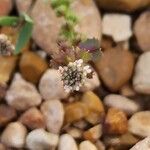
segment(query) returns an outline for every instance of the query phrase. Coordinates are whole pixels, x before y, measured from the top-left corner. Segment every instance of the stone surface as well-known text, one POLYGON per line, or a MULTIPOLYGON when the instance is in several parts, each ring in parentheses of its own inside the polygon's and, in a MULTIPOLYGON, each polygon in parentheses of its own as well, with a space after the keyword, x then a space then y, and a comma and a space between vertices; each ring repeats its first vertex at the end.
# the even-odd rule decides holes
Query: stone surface
POLYGON ((82 92, 91 91, 97 88, 101 85, 100 81, 98 77, 98 75, 94 70, 93 75, 93 77, 91 79, 87 78, 86 77, 85 84, 84 83, 83 87, 81 87, 81 90, 82 92))
POLYGON ((60 142, 59 140, 58 150, 78 150, 77 144, 76 143, 72 136, 68 134, 64 134, 60 136, 60 142))
POLYGON ((18 58, 13 56, 9 57, 6 57, 0 56, 0 84, 4 84, 8 82, 16 66, 17 59, 18 58))
POLYGON ((115 94, 111 94, 107 95, 104 99, 104 104, 108 107, 112 107, 117 108, 125 112, 126 114, 131 115, 140 110, 140 105, 133 100, 130 99, 121 95, 115 94))
POLYGON ((104 142, 107 147, 111 147, 110 146, 114 147, 115 150, 122 150, 126 149, 126 150, 130 148, 134 145, 139 141, 139 138, 135 136, 130 133, 125 133, 127 134, 119 135, 114 135, 108 136, 104 136, 104 142))
POLYGON ((67 104, 65 107, 65 122, 68 123, 72 123, 80 120, 81 119, 85 118, 89 113, 89 111, 86 105, 81 102, 75 102, 73 103, 67 104))
POLYGON ((59 72, 57 71, 59 70, 52 69, 48 69, 43 75, 40 81, 39 85, 39 89, 42 96, 44 100, 59 99, 64 98, 68 95, 67 94, 64 89, 63 86, 63 84, 61 80, 61 76, 59 72))
POLYGON ((80 129, 73 127, 71 127, 67 129, 67 133, 73 137, 73 138, 77 139, 81 139, 82 137, 83 131, 80 129))
POLYGON ((81 142, 79 146, 79 150, 98 150, 94 144, 89 141, 84 141, 82 142, 81 142))
POLYGON ((100 123, 98 122, 102 121, 103 117, 105 113, 105 111, 103 105, 103 104, 100 99, 97 95, 90 91, 89 91, 85 93, 84 93, 81 101, 82 101, 86 108, 87 107, 89 111, 89 113, 86 117, 85 119, 90 123, 95 124, 100 123))
POLYGON ((135 69, 135 73, 133 79, 133 85, 135 90, 140 93, 146 94, 150 94, 150 77, 149 79, 150 73, 150 52, 146 52, 141 55, 140 56, 137 62, 135 69))
POLYGON ((140 111, 142 112, 138 112, 133 115, 129 120, 128 125, 129 123, 129 131, 132 133, 141 137, 145 137, 150 136, 150 111, 140 111))
MULTIPOLYGON (((34 29, 33 32, 33 38, 38 45, 48 53, 52 53, 58 49, 57 46, 58 34, 59 36, 60 29, 64 21, 64 19, 60 18, 57 17, 54 11, 50 6, 51 5, 43 2, 44 1, 38 0, 32 10, 31 15, 35 23, 34 29), (39 12, 40 9, 40 14, 39 12), (40 31, 40 36, 39 34, 40 31)), ((101 19, 97 8, 93 0, 88 0, 90 1, 86 2, 83 0, 77 0, 73 2, 72 3, 71 7, 80 19, 79 23, 76 27, 76 29, 79 33, 83 33, 85 35, 89 38, 95 37, 96 38, 101 39, 101 19)), ((30 6, 31 0, 28 2, 24 2, 21 0, 16 0, 18 8, 19 11, 26 10, 30 6)))
POLYGON ((149 150, 150 148, 150 137, 148 137, 143 140, 139 142, 129 150, 149 150))
POLYGON ((34 108, 31 108, 24 112, 21 116, 19 120, 19 121, 29 128, 30 129, 32 130, 38 128, 45 128, 45 123, 44 116, 42 114, 37 108, 33 107, 34 108))
POLYGON ((0 3, 0 16, 5 16, 9 14, 12 9, 13 5, 13 1, 11 0, 1 0, 0 3))
POLYGON ((83 133, 83 136, 85 140, 90 140, 88 141, 95 142, 96 141, 101 137, 102 133, 102 125, 100 124, 97 125, 89 129, 83 133))
POLYGON ((4 126, 5 125, 17 116, 16 111, 16 110, 9 106, 5 104, 1 104, 0 107, 0 126, 4 126))
POLYGON ((150 5, 150 1, 148 0, 133 0, 135 1, 127 0, 97 0, 99 4, 100 7, 108 10, 114 10, 121 11, 132 12, 138 9, 140 9, 144 7, 149 7, 150 5))
POLYGON ((102 25, 102 33, 105 35, 109 36, 113 38, 115 42, 125 41, 129 39, 130 38, 132 34, 131 25, 131 17, 129 15, 121 14, 116 14, 110 13, 112 14, 106 14, 103 16, 102 25))
POLYGON ((24 80, 19 73, 16 73, 12 82, 9 89, 8 90, 6 94, 6 100, 9 105, 18 110, 25 110, 29 108, 30 107, 34 106, 38 106, 41 102, 41 97, 36 88, 34 85, 24 80))
POLYGON ((136 94, 135 90, 134 90, 132 85, 128 83, 126 84, 121 88, 119 93, 124 96, 129 97, 134 97, 136 94))
POLYGON ((28 149, 33 150, 50 150, 55 149, 58 143, 59 138, 58 135, 47 132, 43 129, 37 129, 33 130, 27 135, 26 140, 26 144, 28 149))
POLYGON ((127 118, 125 114, 126 113, 124 113, 118 109, 114 108, 110 108, 108 111, 108 112, 105 119, 104 128, 106 133, 113 134, 123 134, 127 132, 128 127, 128 123, 127 118))
POLYGON ((43 114, 46 121, 46 125, 49 132, 50 131, 52 133, 59 133, 61 128, 63 124, 64 118, 64 109, 62 103, 58 100, 48 100, 50 101, 45 101, 41 106, 41 110, 43 114))
POLYGON ((150 41, 149 43, 150 35, 150 29, 149 31, 150 27, 150 11, 146 11, 142 13, 136 21, 134 25, 134 26, 133 30, 137 40, 138 44, 140 47, 142 51, 150 51, 150 41))
POLYGON ((18 148, 23 148, 25 144, 25 139, 27 132, 27 130, 21 123, 17 122, 13 122, 9 124, 8 125, 4 130, 2 134, 1 139, 2 143, 5 143, 3 144, 9 147, 18 148))
POLYGON ((129 51, 121 49, 116 47, 117 48, 113 48, 106 51, 104 51, 103 56, 102 54, 101 58, 96 64, 97 69, 99 74, 101 78, 104 83, 109 89, 110 90, 114 92, 114 91, 118 91, 131 77, 133 72, 134 63, 134 59, 133 55, 129 51))
POLYGON ((45 60, 35 53, 33 52, 27 51, 29 52, 24 52, 22 56, 21 55, 21 59, 19 65, 20 71, 22 75, 26 80, 36 84, 36 82, 37 84, 39 80, 42 75, 46 70, 48 67, 48 66, 45 60))

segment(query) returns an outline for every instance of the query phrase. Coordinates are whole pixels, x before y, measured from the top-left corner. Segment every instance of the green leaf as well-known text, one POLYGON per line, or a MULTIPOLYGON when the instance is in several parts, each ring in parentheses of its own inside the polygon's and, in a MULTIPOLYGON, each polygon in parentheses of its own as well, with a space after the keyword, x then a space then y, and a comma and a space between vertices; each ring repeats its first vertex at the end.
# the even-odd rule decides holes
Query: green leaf
POLYGON ((2 16, 4 17, 0 17, 0 26, 16 26, 17 25, 19 21, 19 17, 11 16, 2 16))
POLYGON ((16 45, 15 54, 19 54, 21 50, 27 43, 30 39, 31 35, 32 35, 33 23, 32 19, 26 14, 23 14, 24 20, 25 21, 20 31, 18 39, 16 45))
POLYGON ((84 62, 87 62, 91 60, 92 58, 92 54, 86 51, 84 51, 80 52, 80 54, 81 60, 82 58, 84 62))

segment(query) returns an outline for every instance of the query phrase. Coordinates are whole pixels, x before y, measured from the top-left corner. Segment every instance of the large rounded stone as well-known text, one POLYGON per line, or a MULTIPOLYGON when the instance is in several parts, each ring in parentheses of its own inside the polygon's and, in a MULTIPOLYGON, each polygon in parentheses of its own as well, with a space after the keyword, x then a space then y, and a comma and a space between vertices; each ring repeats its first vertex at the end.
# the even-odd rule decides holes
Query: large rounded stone
POLYGON ((110 90, 114 92, 114 91, 118 91, 131 77, 133 72, 134 62, 134 58, 131 52, 118 48, 112 48, 104 52, 101 58, 97 63, 96 61, 96 66, 98 70, 98 72, 101 78, 104 83, 109 89, 110 90))
MULTIPOLYGON (((50 54, 57 51, 58 47, 57 42, 61 27, 64 22, 64 18, 57 17, 54 11, 49 4, 41 0, 37 0, 37 1, 31 12, 31 15, 35 23, 33 33, 33 38, 38 45, 48 53, 50 54), (40 14, 39 12, 40 9, 40 14)), ((74 12, 79 16, 80 20, 78 25, 77 25, 75 29, 80 33, 81 33, 87 37, 87 38, 91 38, 95 37, 96 38, 101 39, 101 18, 98 10, 93 0, 87 0, 89 1, 81 0, 77 0, 72 2, 71 7, 74 12)), ((29 2, 24 1, 20 0, 16 0, 19 12, 20 11, 27 10, 32 0, 29 0, 29 2)))

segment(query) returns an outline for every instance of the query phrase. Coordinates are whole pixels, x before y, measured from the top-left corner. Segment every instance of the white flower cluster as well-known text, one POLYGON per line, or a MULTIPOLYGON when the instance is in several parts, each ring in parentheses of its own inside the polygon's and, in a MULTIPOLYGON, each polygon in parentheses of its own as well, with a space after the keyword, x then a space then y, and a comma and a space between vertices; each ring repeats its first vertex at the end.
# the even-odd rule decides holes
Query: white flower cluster
POLYGON ((12 54, 15 49, 15 47, 14 46, 5 34, 0 34, 0 55, 4 56, 8 56, 12 54))
POLYGON ((91 66, 85 65, 84 64, 82 59, 79 59, 74 62, 70 62, 68 65, 68 66, 61 67, 60 65, 59 70, 61 74, 61 78, 63 82, 65 91, 67 92, 74 91, 79 91, 80 87, 85 83, 85 79, 88 77, 86 76, 92 72, 92 71, 90 67, 91 66))

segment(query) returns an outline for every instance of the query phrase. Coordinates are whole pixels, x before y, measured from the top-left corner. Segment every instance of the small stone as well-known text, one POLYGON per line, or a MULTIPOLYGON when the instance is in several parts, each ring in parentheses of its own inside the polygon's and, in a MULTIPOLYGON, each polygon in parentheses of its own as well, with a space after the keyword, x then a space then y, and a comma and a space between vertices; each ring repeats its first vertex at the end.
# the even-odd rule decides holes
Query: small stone
POLYGON ((95 143, 98 150, 106 150, 106 148, 103 142, 99 140, 95 143))
POLYGON ((96 62, 96 67, 101 78, 105 85, 106 86, 113 92, 117 91, 126 83, 128 82, 131 77, 133 72, 134 64, 134 58, 131 52, 122 49, 118 47, 114 48, 104 51, 103 55, 102 55, 100 60, 96 62))
POLYGON ((127 97, 134 97, 136 94, 135 89, 134 91, 133 87, 129 84, 128 83, 124 85, 120 90, 120 94, 127 97))
POLYGON ((150 1, 148 0, 133 0, 135 1, 127 0, 97 0, 99 4, 100 7, 106 9, 106 10, 121 11, 132 12, 136 10, 141 9, 145 7, 149 7, 150 5, 150 1))
POLYGON ((108 147, 113 146, 115 149, 120 150, 124 149, 128 149, 139 141, 139 138, 135 136, 130 133, 127 133, 120 136, 120 135, 111 136, 113 135, 109 136, 105 136, 103 140, 104 140, 105 145, 108 147))
POLYGON ((18 148, 23 148, 25 144, 25 139, 27 132, 27 130, 21 123, 17 122, 13 122, 9 124, 8 125, 4 130, 1 137, 1 140, 3 144, 9 147, 18 148))
POLYGON ((148 137, 143 140, 139 142, 129 150, 150 150, 150 137, 148 137))
POLYGON ((50 131, 52 133, 59 133, 61 128, 63 124, 64 118, 64 109, 62 103, 58 100, 48 100, 50 101, 45 101, 41 106, 41 110, 43 114, 46 121, 46 125, 49 132, 50 131))
POLYGON ((150 41, 149 43, 150 35, 150 29, 149 31, 150 27, 150 11, 146 11, 142 13, 136 21, 134 25, 134 26, 133 30, 137 40, 138 44, 140 47, 142 51, 150 51, 150 41))
POLYGON ((98 150, 96 146, 92 143, 89 141, 85 141, 81 142, 79 146, 79 150, 98 150))
POLYGON ((97 125, 89 129, 83 133, 83 136, 85 140, 90 140, 88 141, 95 142, 96 141, 101 137, 102 133, 102 125, 100 124, 98 125, 97 125))
POLYGON ((0 57, 0 84, 5 84, 9 81, 12 74, 16 66, 17 58, 18 57, 12 56, 7 57, 1 56, 0 57))
POLYGON ((17 116, 16 111, 16 110, 9 106, 5 104, 1 104, 0 107, 0 126, 4 126, 5 125, 17 116))
POLYGON ((107 111, 109 112, 107 113, 105 121, 104 126, 105 131, 109 134, 123 134, 127 132, 128 127, 128 123, 127 118, 124 112, 121 111, 115 108, 111 108, 107 111))
POLYGON ((40 81, 39 85, 39 89, 42 96, 44 100, 59 99, 65 98, 67 95, 67 94, 64 89, 63 84, 61 80, 61 74, 57 71, 59 70, 49 69, 43 74, 43 75, 40 81))
POLYGON ((121 95, 115 94, 111 94, 107 95, 104 99, 104 104, 108 107, 112 107, 117 108, 125 112, 126 114, 131 115, 135 113, 140 110, 140 105, 133 100, 130 99, 121 95))
POLYGON ((87 107, 89 109, 89 113, 87 117, 85 118, 89 123, 96 124, 100 122, 103 118, 104 114, 105 114, 104 107, 99 97, 92 92, 90 91, 85 93, 84 93, 81 101, 82 101, 86 108, 87 107))
POLYGON ((129 131, 132 133, 141 137, 145 137, 150 136, 150 111, 140 111, 142 112, 138 112, 133 115, 129 120, 128 124, 129 126, 129 131))
POLYGON ((20 71, 22 75, 26 80, 36 84, 36 82, 37 84, 39 80, 42 75, 46 70, 48 67, 48 66, 45 60, 35 53, 33 52, 27 51, 29 52, 24 52, 21 58, 19 65, 20 71))
POLYGON ((45 128, 45 123, 44 116, 42 114, 37 108, 33 107, 34 108, 31 108, 24 112, 21 116, 19 120, 19 121, 30 129, 32 130, 38 128, 45 128))
POLYGON ((81 102, 73 102, 75 103, 71 103, 65 106, 65 122, 68 123, 72 123, 80 120, 81 119, 85 118, 89 113, 89 111, 86 105, 81 102))
POLYGON ((11 0, 1 0, 0 3, 0 16, 5 16, 9 14, 12 9, 13 5, 13 1, 11 0))
POLYGON ((83 120, 79 120, 81 121, 74 122, 73 125, 78 128, 82 130, 85 130, 83 129, 87 128, 88 124, 87 121, 83 120))
POLYGON ((36 129, 34 130, 33 130, 28 134, 26 138, 26 142, 27 148, 29 148, 31 150, 50 150, 55 149, 58 143, 59 138, 58 135, 47 132, 43 129, 36 129))
POLYGON ((105 14, 102 21, 102 25, 103 29, 102 32, 104 35, 111 36, 114 40, 116 42, 124 41, 128 40, 131 36, 132 35, 131 24, 131 17, 129 15, 121 14, 114 14, 110 13, 112 14, 105 14))
POLYGON ((98 74, 95 72, 94 71, 92 78, 90 79, 88 78, 86 79, 84 84, 82 88, 81 86, 81 90, 82 92, 91 91, 99 87, 101 83, 100 82, 99 77, 98 79, 98 74))
POLYGON ((71 135, 67 134, 64 134, 60 136, 60 142, 59 140, 58 150, 78 150, 76 142, 71 135))
POLYGON ((135 90, 140 93, 146 94, 150 94, 150 77, 149 79, 150 73, 150 52, 146 52, 141 55, 140 56, 137 62, 135 69, 135 74, 133 78, 133 85, 135 90))
POLYGON ((82 130, 74 127, 69 127, 71 128, 67 129, 67 133, 73 137, 73 138, 77 139, 81 138, 80 139, 82 138, 82 134, 83 134, 82 130))
POLYGON ((9 89, 8 90, 6 94, 6 100, 9 105, 18 110, 25 110, 29 108, 29 107, 38 106, 41 102, 41 97, 36 88, 34 85, 24 80, 19 73, 16 73, 12 82, 9 89))

